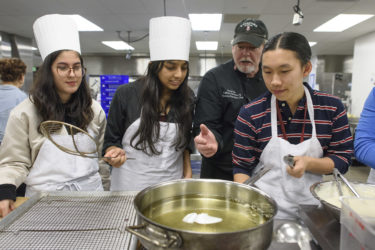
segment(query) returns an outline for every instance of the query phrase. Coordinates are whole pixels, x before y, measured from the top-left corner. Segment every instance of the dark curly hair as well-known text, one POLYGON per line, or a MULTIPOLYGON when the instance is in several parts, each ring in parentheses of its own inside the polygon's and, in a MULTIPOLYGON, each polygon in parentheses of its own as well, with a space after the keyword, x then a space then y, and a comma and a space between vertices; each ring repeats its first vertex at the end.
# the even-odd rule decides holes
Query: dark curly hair
MULTIPOLYGON (((35 105, 42 119, 42 122, 48 120, 54 120, 67 122, 86 130, 94 115, 91 108, 92 100, 87 82, 85 76, 82 77, 82 81, 77 91, 75 92, 67 103, 62 103, 62 102, 56 90, 53 75, 51 68, 52 65, 58 56, 63 52, 68 50, 59 50, 48 55, 41 66, 38 70, 36 78, 30 90, 30 99, 35 105)), ((83 68, 84 66, 82 57, 77 53, 81 62, 83 68)))
POLYGON ((21 59, 17 58, 2 58, 4 59, 0 59, 0 72, 1 80, 4 82, 14 82, 19 80, 23 77, 22 76, 26 74, 26 70, 27 66, 26 65, 21 59))

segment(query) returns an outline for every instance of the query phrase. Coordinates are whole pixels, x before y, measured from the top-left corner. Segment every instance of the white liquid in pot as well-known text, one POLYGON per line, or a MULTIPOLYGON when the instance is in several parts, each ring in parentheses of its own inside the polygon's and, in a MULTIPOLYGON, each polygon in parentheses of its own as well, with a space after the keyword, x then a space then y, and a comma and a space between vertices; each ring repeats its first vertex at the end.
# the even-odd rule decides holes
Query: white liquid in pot
POLYGON ((253 209, 250 205, 218 198, 211 198, 195 196, 184 196, 183 198, 177 197, 161 202, 157 202, 143 212, 145 216, 155 222, 174 229, 189 231, 214 233, 231 232, 249 229, 262 224, 272 216, 272 211, 265 211, 264 214, 257 209, 253 209), (221 222, 209 224, 193 223, 188 223, 183 221, 184 217, 192 213, 202 214, 205 213, 210 216, 221 218, 221 222))
MULTIPOLYGON (((320 184, 318 188, 315 191, 317 195, 320 199, 325 201, 339 208, 341 208, 341 203, 339 198, 339 194, 336 182, 332 181, 334 182, 327 182, 320 184)), ((375 198, 375 186, 368 185, 362 184, 358 184, 350 183, 362 198, 375 198)), ((341 183, 342 190, 343 192, 343 196, 349 197, 353 197, 355 196, 350 190, 344 183, 341 183)))

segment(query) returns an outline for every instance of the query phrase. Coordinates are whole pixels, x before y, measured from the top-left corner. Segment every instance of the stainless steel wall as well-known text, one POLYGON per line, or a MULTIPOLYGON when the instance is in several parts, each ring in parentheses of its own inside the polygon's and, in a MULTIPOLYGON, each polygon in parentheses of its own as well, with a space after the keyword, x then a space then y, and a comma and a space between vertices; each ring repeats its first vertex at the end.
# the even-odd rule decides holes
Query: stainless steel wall
POLYGON ((11 57, 11 50, 12 50, 11 46, 10 35, 6 33, 0 31, 0 58, 7 58, 11 57))
POLYGON ((322 72, 337 72, 348 73, 352 73, 352 68, 353 68, 352 64, 353 60, 353 56, 341 55, 321 55, 319 56, 318 57, 318 66, 317 70, 319 73, 322 72))
POLYGON ((353 61, 353 56, 331 55, 324 56, 318 56, 317 75, 316 81, 319 85, 319 89, 322 91, 339 97, 344 104, 349 113, 351 110, 351 89, 352 83, 353 61))
POLYGON ((29 38, 22 37, 12 34, 5 33, 0 31, 0 58, 8 58, 13 57, 20 58, 27 66, 25 78, 25 83, 22 89, 27 93, 33 81, 33 76, 32 69, 34 65, 33 61, 32 40, 29 38))

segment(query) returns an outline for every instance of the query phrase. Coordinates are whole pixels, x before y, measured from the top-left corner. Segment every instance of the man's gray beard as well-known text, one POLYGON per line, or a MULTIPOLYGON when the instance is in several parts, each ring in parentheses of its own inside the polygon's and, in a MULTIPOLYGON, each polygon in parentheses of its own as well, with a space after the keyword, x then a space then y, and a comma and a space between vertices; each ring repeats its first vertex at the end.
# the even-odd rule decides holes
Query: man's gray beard
POLYGON ((245 74, 250 74, 254 72, 255 72, 255 66, 253 65, 251 66, 240 66, 236 68, 241 72, 245 74))

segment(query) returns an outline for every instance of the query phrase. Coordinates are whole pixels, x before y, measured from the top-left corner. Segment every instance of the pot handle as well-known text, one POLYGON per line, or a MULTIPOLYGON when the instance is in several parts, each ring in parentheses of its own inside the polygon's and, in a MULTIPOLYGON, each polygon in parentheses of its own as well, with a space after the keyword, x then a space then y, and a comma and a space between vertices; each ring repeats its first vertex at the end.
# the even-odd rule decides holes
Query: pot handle
POLYGON ((145 224, 140 224, 142 225, 128 226, 125 230, 148 242, 158 247, 165 248, 175 247, 179 248, 181 246, 182 240, 180 236, 176 233, 170 232, 171 231, 167 231, 164 233, 158 232, 153 229, 149 227, 145 224), (165 239, 165 242, 161 242, 157 239, 153 239, 146 235, 141 232, 136 231, 139 230, 146 230, 146 229, 155 234, 160 238, 165 239))

